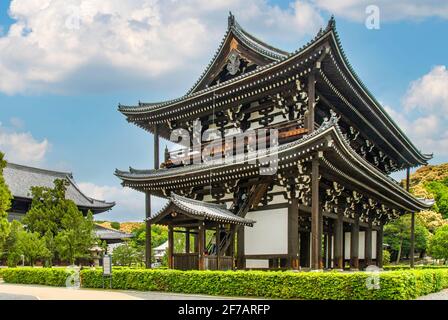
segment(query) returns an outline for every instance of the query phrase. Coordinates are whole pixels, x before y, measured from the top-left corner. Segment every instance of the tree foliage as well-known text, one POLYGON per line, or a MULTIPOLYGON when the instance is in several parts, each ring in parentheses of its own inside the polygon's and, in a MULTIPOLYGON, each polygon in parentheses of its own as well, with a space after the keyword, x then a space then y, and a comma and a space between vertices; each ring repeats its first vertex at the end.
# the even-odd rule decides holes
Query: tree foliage
POLYGON ((73 201, 66 199, 66 193, 67 181, 58 179, 54 181, 54 188, 42 187, 35 187, 31 188, 32 200, 31 208, 25 216, 23 221, 28 231, 32 233, 38 233, 51 253, 47 257, 47 264, 51 265, 56 252, 61 259, 74 264, 77 258, 86 258, 90 256, 90 249, 95 243, 93 218, 90 212, 86 218, 82 213, 73 201))
POLYGON ((126 266, 130 266, 134 264, 139 264, 143 263, 144 258, 143 253, 144 252, 132 245, 131 241, 127 241, 121 245, 117 247, 113 250, 112 260, 115 265, 126 266))
POLYGON ((49 250, 46 246, 45 240, 36 232, 28 232, 24 230, 20 230, 18 233, 18 236, 15 248, 17 255, 17 253, 24 256, 26 261, 29 265, 34 266, 35 261, 38 259, 44 259, 48 258, 51 254, 49 250))
POLYGON ((0 152, 0 256, 3 249, 3 247, 10 231, 10 225, 7 219, 7 210, 10 210, 12 196, 4 179, 3 174, 3 170, 6 166, 6 162, 4 159, 4 154, 0 152))
POLYGON ((69 262, 73 265, 77 258, 88 258, 90 254, 90 250, 95 243, 94 233, 93 217, 91 213, 85 218, 77 208, 71 208, 71 210, 65 213, 61 221, 62 230, 55 236, 55 243, 57 251, 62 259, 69 262))
MULTIPOLYGON (((390 250, 397 262, 404 256, 410 256, 410 241, 411 219, 411 215, 407 214, 402 216, 395 220, 385 225, 384 232, 384 242, 390 246, 390 250)), ((415 219, 415 250, 419 252, 423 252, 426 250, 429 236, 429 232, 424 225, 419 219, 415 219)))
POLYGON ((37 186, 31 188, 32 201, 31 208, 24 217, 23 222, 31 232, 38 232, 42 237, 49 231, 53 233, 53 235, 57 235, 62 228, 62 219, 67 212, 73 212, 78 210, 74 202, 65 198, 66 190, 68 182, 66 180, 56 179, 54 182, 54 187, 52 188, 37 186))
POLYGON ((438 212, 442 214, 443 218, 447 219, 448 217, 448 178, 446 178, 440 181, 434 181, 430 182, 425 185, 428 190, 433 194, 436 202, 435 206, 435 210, 438 212))
POLYGON ((434 236, 432 236, 429 242, 429 246, 428 251, 429 253, 433 258, 447 260, 448 258, 448 225, 444 225, 438 229, 437 230, 434 236))

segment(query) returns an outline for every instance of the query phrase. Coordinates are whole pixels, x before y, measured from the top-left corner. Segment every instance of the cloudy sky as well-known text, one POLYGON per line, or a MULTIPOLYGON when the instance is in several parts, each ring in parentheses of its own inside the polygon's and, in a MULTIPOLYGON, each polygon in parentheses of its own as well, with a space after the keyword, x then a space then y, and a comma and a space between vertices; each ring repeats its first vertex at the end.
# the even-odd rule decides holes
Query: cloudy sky
MULTIPOLYGON (((129 104, 164 100, 182 95, 194 83, 213 54, 226 29, 228 10, 232 11, 245 29, 268 42, 285 50, 293 51, 313 37, 320 27, 325 25, 331 14, 335 15, 343 46, 356 71, 377 98, 422 151, 435 153, 434 164, 448 161, 448 43, 444 37, 448 30, 448 2, 444 0, 368 0, 316 0, 280 1, 256 0, 127 0, 0 0, 0 148, 11 162, 73 172, 81 188, 92 197, 117 202, 116 209, 97 218, 123 221, 142 220, 144 216, 143 197, 138 193, 122 188, 113 173, 116 168, 126 169, 129 165, 139 168, 152 168, 152 137, 139 128, 129 124, 117 110, 118 103, 129 104), (374 30, 366 28, 366 8, 373 3, 380 9, 380 29, 374 30)), ((156 201, 155 212, 163 202, 156 201)))

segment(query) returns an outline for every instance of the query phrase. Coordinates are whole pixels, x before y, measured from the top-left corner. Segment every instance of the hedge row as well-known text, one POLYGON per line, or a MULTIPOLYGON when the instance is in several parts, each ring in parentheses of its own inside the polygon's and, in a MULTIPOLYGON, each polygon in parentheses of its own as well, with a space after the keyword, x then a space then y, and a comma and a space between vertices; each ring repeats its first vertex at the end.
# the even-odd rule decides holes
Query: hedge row
MULTIPOLYGON (((448 287, 448 269, 392 271, 379 273, 379 289, 369 289, 367 283, 372 284, 372 274, 363 272, 346 273, 336 272, 302 272, 298 273, 290 272, 238 271, 194 271, 127 269, 114 270, 112 281, 113 289, 129 289, 145 291, 160 291, 193 294, 257 297, 289 299, 317 299, 352 300, 398 300, 413 299, 419 296, 439 291, 448 287)), ((64 269, 19 268, 2 271, 4 281, 11 283, 41 284, 45 285, 64 286, 67 276, 64 269)), ((83 288, 103 288, 103 283, 102 271, 94 269, 83 269, 81 273, 81 283, 83 288)))
POLYGON ((66 285, 66 280, 70 274, 63 268, 37 268, 26 267, 22 268, 8 268, 0 270, 0 275, 6 283, 25 284, 35 284, 51 286, 57 286, 61 287, 66 285))
MULTIPOLYGON (((409 270, 411 269, 410 265, 386 265, 388 266, 384 266, 383 269, 388 271, 403 270, 409 270)), ((413 268, 417 270, 426 269, 448 269, 448 265, 417 265, 413 268)))

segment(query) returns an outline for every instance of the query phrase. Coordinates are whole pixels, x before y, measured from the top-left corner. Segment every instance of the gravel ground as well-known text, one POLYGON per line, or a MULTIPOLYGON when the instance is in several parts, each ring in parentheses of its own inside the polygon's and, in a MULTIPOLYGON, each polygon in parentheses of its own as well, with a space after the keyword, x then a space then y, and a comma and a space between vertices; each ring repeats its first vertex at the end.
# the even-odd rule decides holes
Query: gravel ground
POLYGON ((425 296, 420 297, 416 300, 448 300, 448 289, 446 289, 439 292, 430 294, 425 296))

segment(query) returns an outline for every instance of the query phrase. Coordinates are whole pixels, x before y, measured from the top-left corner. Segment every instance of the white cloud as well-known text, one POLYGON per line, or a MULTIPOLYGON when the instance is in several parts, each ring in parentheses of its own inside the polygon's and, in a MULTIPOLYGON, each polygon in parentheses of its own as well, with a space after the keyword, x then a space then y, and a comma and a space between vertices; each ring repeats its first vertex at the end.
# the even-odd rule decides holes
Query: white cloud
POLYGON ((0 124, 0 150, 5 154, 5 158, 9 161, 29 165, 37 165, 43 163, 47 154, 51 147, 50 143, 46 138, 41 141, 36 140, 30 132, 18 132, 14 130, 10 130, 0 124))
POLYGON ((373 1, 369 0, 314 0, 315 4, 320 8, 336 15, 336 17, 342 17, 359 22, 363 22, 366 18, 366 8, 371 5, 374 5, 378 7, 380 11, 380 20, 385 21, 410 20, 419 20, 431 17, 438 17, 448 19, 448 2, 444 0, 427 0, 423 1, 419 0, 377 0, 373 1))
POLYGON ((418 79, 412 82, 403 100, 403 104, 408 110, 415 109, 419 109, 429 111, 440 111, 445 113, 448 112, 448 71, 445 65, 440 65, 434 67, 429 73, 418 79))
POLYGON ((402 112, 398 112, 390 107, 386 107, 386 109, 392 117, 413 141, 417 147, 423 148, 423 152, 434 153, 435 157, 448 157, 448 72, 445 66, 436 66, 428 73, 416 80, 411 82, 407 91, 402 100, 403 108, 402 112))
POLYGON ((236 15, 239 21, 260 37, 297 39, 305 35, 314 34, 323 22, 314 6, 307 1, 298 1, 286 9, 268 4, 266 0, 184 0, 180 1, 136 0, 129 1, 115 0, 102 1, 90 0, 12 0, 10 8, 11 16, 16 20, 6 35, 0 38, 0 91, 9 94, 43 92, 63 92, 81 90, 115 90, 119 88, 146 87, 155 86, 163 79, 167 81, 200 73, 200 69, 216 47, 225 30, 227 12, 230 8, 236 15))
MULTIPOLYGON (((129 188, 124 188, 120 186, 98 185, 88 182, 78 183, 81 190, 88 196, 100 200, 115 201, 116 205, 111 212, 104 213, 96 216, 97 219, 124 221, 142 221, 145 216, 145 199, 144 194, 129 188)), ((160 210, 165 203, 165 200, 157 197, 152 197, 152 214, 154 214, 160 210)))

